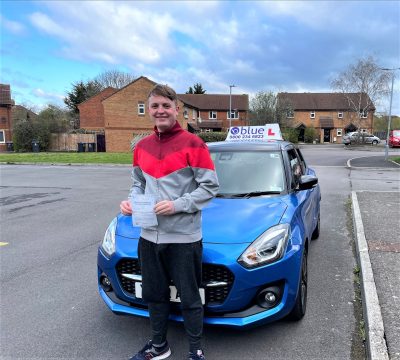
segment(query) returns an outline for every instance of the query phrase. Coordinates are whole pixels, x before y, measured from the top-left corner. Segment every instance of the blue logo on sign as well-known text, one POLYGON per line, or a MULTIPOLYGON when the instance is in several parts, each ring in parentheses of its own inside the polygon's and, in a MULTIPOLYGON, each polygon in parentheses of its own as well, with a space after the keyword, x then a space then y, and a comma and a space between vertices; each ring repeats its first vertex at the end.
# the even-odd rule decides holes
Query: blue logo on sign
POLYGON ((231 130, 231 134, 235 135, 238 134, 239 134, 240 130, 238 127, 233 127, 231 130))

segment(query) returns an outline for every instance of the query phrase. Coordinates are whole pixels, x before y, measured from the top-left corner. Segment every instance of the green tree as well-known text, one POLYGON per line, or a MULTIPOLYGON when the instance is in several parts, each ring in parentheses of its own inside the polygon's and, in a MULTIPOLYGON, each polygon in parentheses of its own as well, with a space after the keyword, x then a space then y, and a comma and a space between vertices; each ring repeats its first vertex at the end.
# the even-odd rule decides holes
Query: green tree
POLYGON ((276 123, 276 111, 277 99, 275 94, 271 91, 260 91, 251 99, 250 104, 250 121, 252 125, 263 125, 269 123, 276 123))
POLYGON ((269 123, 279 123, 282 127, 289 126, 289 120, 287 120, 286 114, 291 108, 290 104, 280 101, 279 103, 277 95, 271 91, 260 91, 251 99, 250 104, 250 112, 249 117, 251 125, 263 125, 269 123))
POLYGON ((186 94, 205 94, 206 92, 205 88, 204 90, 201 83, 197 83, 195 85, 194 83, 193 89, 190 85, 188 92, 187 90, 186 94))
POLYGON ((23 121, 21 120, 14 124, 13 131, 13 142, 15 151, 31 151, 32 146, 31 142, 32 142, 34 135, 34 131, 33 124, 29 121, 23 121))
POLYGON ((72 91, 68 92, 66 97, 64 98, 64 102, 71 111, 75 114, 79 114, 79 110, 77 106, 79 104, 93 96, 99 93, 102 89, 102 85, 92 80, 85 83, 82 81, 72 84, 72 91))
POLYGON ((47 108, 43 109, 38 115, 35 121, 41 123, 46 124, 48 128, 50 133, 61 133, 66 132, 71 129, 71 122, 73 118, 71 117, 71 113, 66 110, 54 105, 48 105, 47 108))

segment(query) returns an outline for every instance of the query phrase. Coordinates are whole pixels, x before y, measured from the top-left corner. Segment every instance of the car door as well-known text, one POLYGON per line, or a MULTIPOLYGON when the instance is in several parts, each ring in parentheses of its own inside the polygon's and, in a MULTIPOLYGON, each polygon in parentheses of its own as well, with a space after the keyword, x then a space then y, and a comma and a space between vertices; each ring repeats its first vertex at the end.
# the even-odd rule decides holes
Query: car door
POLYGON ((364 142, 368 144, 372 143, 373 137, 373 135, 369 134, 364 134, 364 142))
POLYGON ((294 148, 287 150, 287 154, 290 168, 291 183, 291 194, 296 197, 297 203, 297 216, 301 221, 301 222, 305 236, 310 239, 316 224, 316 214, 317 212, 316 207, 318 203, 317 198, 317 192, 314 188, 307 190, 299 190, 298 186, 301 175, 311 175, 308 171, 306 164, 299 150, 294 148))

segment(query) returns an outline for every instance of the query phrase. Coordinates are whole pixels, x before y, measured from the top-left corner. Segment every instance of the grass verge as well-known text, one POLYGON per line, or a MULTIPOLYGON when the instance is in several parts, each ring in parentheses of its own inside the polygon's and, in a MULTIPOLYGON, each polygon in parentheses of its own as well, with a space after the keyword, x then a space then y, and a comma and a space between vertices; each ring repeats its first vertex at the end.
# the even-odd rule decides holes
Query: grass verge
POLYGON ((78 163, 105 164, 132 164, 132 153, 76 153, 71 152, 67 153, 55 152, 50 153, 44 152, 39 153, 4 153, 0 154, 0 162, 11 163, 59 163, 74 164, 78 163))
POLYGON ((400 156, 396 157, 395 155, 394 157, 390 157, 390 161, 391 160, 399 164, 400 164, 400 156))

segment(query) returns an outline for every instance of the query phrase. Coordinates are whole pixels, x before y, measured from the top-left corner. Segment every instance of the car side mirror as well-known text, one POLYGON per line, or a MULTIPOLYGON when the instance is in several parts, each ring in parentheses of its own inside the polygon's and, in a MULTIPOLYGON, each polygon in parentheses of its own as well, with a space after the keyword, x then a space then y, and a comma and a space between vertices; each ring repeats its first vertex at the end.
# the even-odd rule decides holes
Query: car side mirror
POLYGON ((302 175, 299 180, 298 187, 299 190, 306 190, 310 189, 314 187, 318 184, 318 179, 316 176, 310 175, 302 175))

